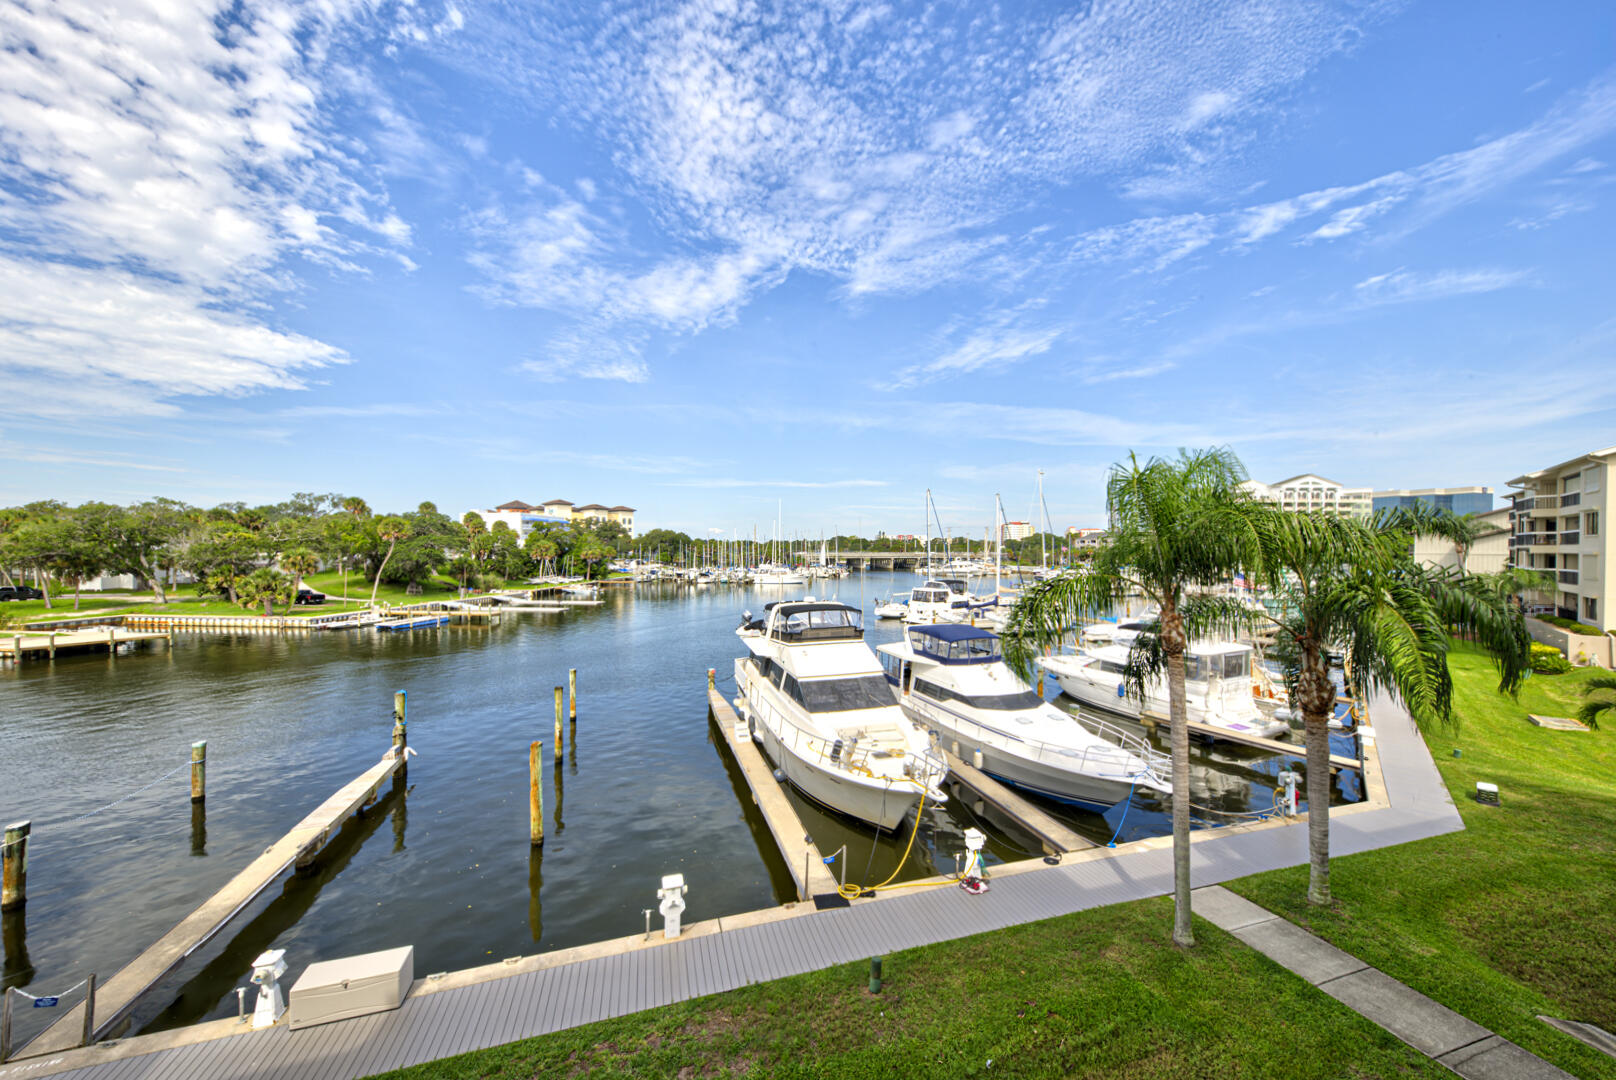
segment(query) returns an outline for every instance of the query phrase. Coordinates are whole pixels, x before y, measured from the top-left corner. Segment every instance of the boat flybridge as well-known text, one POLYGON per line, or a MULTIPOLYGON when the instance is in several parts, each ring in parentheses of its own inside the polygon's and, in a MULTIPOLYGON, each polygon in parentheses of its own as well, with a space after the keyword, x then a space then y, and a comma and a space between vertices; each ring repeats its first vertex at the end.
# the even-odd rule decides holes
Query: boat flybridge
POLYGON ((943 744, 957 743, 962 751, 981 751, 983 770, 998 780, 1062 802, 1103 811, 1128 798, 1135 785, 1170 794, 1170 761, 1137 735, 1094 717, 1087 726, 1044 700, 1003 661, 998 636, 983 628, 951 624, 910 627, 901 641, 879 646, 883 666, 905 712, 924 727, 936 731, 943 744))
POLYGON ((749 611, 737 631, 750 655, 736 659, 737 707, 752 734, 791 783, 811 799, 887 830, 895 829, 924 796, 934 806, 947 800, 941 788, 948 764, 896 702, 877 658, 863 639, 862 613, 852 606, 810 599, 769 603, 761 619, 753 620, 749 611))
MULTIPOLYGON (((1185 656, 1185 688, 1188 720, 1240 734, 1272 738, 1287 730, 1285 722, 1259 711, 1253 691, 1252 647, 1236 642, 1193 642, 1185 656)), ((1169 714, 1169 695, 1165 674, 1146 683, 1144 703, 1127 691, 1124 674, 1130 649, 1120 644, 1081 648, 1075 653, 1040 658, 1036 662, 1056 678, 1063 691, 1081 703, 1138 719, 1143 708, 1162 717, 1169 714)))
POLYGON ((921 586, 912 590, 906 612, 903 617, 906 622, 912 624, 960 623, 983 617, 999 604, 997 596, 990 599, 974 596, 968 589, 965 579, 956 577, 942 577, 928 580, 921 586))

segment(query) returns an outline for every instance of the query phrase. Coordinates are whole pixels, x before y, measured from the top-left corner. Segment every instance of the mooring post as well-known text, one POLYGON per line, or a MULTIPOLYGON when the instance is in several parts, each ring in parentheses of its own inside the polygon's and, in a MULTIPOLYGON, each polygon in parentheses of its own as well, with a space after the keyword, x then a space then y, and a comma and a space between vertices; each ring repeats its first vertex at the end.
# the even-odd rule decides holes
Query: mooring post
POLYGON ((534 847, 542 846, 544 838, 542 785, 541 769, 542 753, 542 741, 533 741, 530 746, 530 844, 534 847))
POLYGON ((564 689, 557 685, 554 689, 554 707, 555 711, 554 730, 555 750, 558 756, 562 750, 563 733, 564 689))
POLYGON ((24 908, 26 901, 27 845, 32 823, 27 820, 7 825, 4 832, 3 867, 0 867, 0 911, 10 911, 24 908))
POLYGON ((569 720, 575 721, 577 714, 576 702, 577 692, 577 668, 569 669, 568 685, 569 701, 569 720))
POLYGON ((92 971, 87 978, 81 1046, 88 1046, 92 1044, 95 1029, 94 1018, 94 1007, 96 988, 96 975, 92 971))
POLYGON ((49 647, 48 658, 54 661, 56 654, 56 644, 57 632, 53 630, 49 636, 49 647))
POLYGON ((191 745, 191 802, 199 803, 205 800, 205 765, 207 753, 207 742, 203 740, 195 742, 191 745))
POLYGON ((395 693, 394 700, 393 713, 395 722, 392 731, 392 744, 395 758, 403 758, 407 740, 407 692, 402 690, 395 693))
POLYGON ((22 658, 22 639, 20 635, 14 635, 12 641, 13 648, 12 657, 14 665, 19 665, 22 658))

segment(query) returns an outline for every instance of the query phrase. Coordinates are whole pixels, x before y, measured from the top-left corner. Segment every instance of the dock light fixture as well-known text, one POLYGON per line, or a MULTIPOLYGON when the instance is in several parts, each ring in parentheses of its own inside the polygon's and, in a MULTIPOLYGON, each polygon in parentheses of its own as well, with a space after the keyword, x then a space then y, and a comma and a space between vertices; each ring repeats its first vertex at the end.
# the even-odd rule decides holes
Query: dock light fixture
POLYGON ((1476 793, 1475 798, 1478 803, 1484 805, 1497 806, 1501 805, 1498 785, 1491 783, 1477 781, 1476 786, 1476 793))
POLYGON ((684 895, 688 890, 682 874, 672 874, 663 876, 658 894, 660 903, 658 909, 664 920, 664 939, 673 939, 679 936, 681 928, 681 915, 686 906, 684 895))

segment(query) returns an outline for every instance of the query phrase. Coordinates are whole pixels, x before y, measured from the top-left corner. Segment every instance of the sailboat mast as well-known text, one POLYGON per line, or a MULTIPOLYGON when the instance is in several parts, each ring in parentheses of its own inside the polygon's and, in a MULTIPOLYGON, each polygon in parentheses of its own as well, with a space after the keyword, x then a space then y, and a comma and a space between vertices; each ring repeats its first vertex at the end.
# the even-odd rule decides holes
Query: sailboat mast
POLYGON ((1047 572, 1048 564, 1047 539, 1046 528, 1048 521, 1047 507, 1044 503, 1042 480, 1044 474, 1043 469, 1038 469, 1037 474, 1038 497, 1044 520, 1040 524, 1040 537, 1042 566, 1047 572))

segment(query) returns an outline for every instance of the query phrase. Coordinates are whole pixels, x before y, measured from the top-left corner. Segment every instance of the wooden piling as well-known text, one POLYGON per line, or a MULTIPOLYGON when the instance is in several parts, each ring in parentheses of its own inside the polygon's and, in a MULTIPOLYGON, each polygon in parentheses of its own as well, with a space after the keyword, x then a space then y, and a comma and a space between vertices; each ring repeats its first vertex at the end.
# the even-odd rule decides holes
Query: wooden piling
POLYGON ((554 689, 554 708, 555 712, 554 731, 554 740, 555 752, 559 756, 562 751, 563 734, 564 688, 557 685, 554 689))
POLYGON ((544 839, 543 806, 541 765, 542 759, 542 741, 535 741, 530 744, 530 844, 533 848, 542 846, 544 839))
POLYGON ((205 765, 207 753, 207 741, 195 741, 191 746, 191 802, 199 803, 205 800, 205 765))
POLYGON ((569 669, 568 685, 569 695, 569 719, 575 722, 577 714, 576 706, 577 688, 577 669, 569 669))
POLYGON ((92 972, 87 976, 86 993, 84 1004, 83 1023, 81 1046, 88 1046, 93 1043, 95 1027, 94 1018, 94 1008, 96 989, 96 974, 92 972))
POLYGON ((395 722, 392 731, 392 745, 395 757, 404 758, 407 744, 407 692, 402 690, 395 693, 393 712, 395 722))
POLYGON ((22 658, 22 639, 20 635, 14 635, 12 641, 12 658, 14 665, 20 665, 22 658))
POLYGON ((53 661, 56 655, 56 631, 52 630, 49 635, 48 658, 53 661))
POLYGON ((0 911, 20 910, 26 903, 27 845, 32 823, 26 820, 7 825, 4 832, 3 866, 0 866, 0 911))

